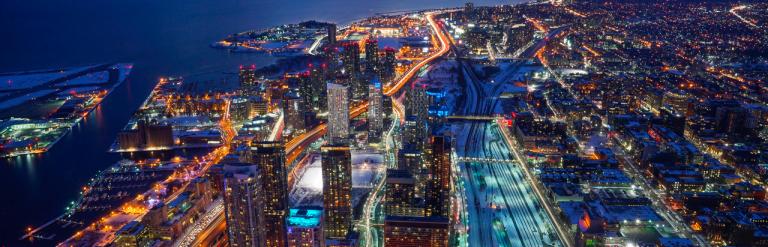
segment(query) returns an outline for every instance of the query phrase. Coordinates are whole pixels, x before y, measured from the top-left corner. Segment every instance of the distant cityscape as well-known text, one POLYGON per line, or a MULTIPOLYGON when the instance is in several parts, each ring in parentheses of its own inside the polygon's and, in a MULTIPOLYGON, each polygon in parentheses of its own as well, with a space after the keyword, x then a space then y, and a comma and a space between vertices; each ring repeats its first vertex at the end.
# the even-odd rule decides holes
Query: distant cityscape
MULTIPOLYGON (((24 229, 20 241, 51 246, 105 246, 128 247, 191 246, 337 247, 344 246, 494 246, 609 247, 768 246, 768 87, 768 3, 760 1, 732 1, 542 0, 513 5, 479 6, 467 2, 463 7, 382 13, 343 25, 328 22, 310 21, 236 33, 202 47, 224 53, 250 53, 281 58, 274 64, 244 64, 225 72, 235 79, 200 81, 180 76, 161 77, 107 150, 122 159, 83 184, 78 199, 69 204, 61 216, 24 229)), ((21 157, 46 152, 129 76, 133 64, 111 63, 83 67, 0 74, 0 157, 21 157)))

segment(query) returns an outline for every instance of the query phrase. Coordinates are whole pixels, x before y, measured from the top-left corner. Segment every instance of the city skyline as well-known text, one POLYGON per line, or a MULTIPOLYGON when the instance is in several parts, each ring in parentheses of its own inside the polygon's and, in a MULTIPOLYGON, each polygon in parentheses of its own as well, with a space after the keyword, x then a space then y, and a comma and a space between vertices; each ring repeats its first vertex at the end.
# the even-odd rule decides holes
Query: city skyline
MULTIPOLYGON (((145 58, 114 55, 128 61, 74 66, 63 62, 54 69, 0 72, 0 154, 9 164, 8 196, 20 199, 22 205, 44 200, 57 183, 61 192, 49 194, 53 202, 69 197, 62 213, 48 205, 2 206, 11 223, 3 227, 0 245, 19 246, 436 246, 768 246, 768 199, 768 102, 765 80, 768 76, 768 5, 761 2, 709 1, 536 1, 504 3, 487 2, 349 3, 332 1, 320 15, 336 17, 331 21, 306 20, 315 3, 295 2, 254 4, 239 3, 211 9, 235 9, 230 18, 254 11, 256 6, 293 6, 291 13, 264 12, 271 26, 255 29, 210 15, 221 28, 199 29, 192 50, 181 44, 190 40, 180 37, 153 40, 178 42, 171 56, 157 49, 145 58), (37 161, 41 170, 19 179, 17 170, 32 169, 37 161), (49 178, 44 188, 24 179, 49 178), (50 168, 51 161, 64 167, 50 168), (235 27, 240 31, 220 32, 235 27)), ((113 2, 98 7, 110 10, 121 3, 113 2)), ((147 31, 167 28, 146 23, 147 31)), ((128 38, 124 45, 140 44, 128 38)), ((7 4, 21 10, 27 5, 7 4)))

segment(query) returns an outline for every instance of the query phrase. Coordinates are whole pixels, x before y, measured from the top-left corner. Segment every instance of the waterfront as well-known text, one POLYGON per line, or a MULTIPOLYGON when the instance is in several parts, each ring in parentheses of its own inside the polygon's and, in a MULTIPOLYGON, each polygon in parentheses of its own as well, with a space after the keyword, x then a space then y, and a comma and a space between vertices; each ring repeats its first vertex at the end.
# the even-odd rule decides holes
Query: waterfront
MULTIPOLYGON (((417 6, 409 2, 380 2, 364 3, 342 0, 309 2, 295 1, 269 1, 265 2, 223 1, 124 1, 106 2, 89 0, 74 2, 6 2, 0 3, 0 22, 13 24, 0 30, 5 38, 1 47, 0 72, 83 65, 92 63, 129 61, 135 64, 134 70, 128 80, 117 88, 107 99, 47 153, 32 157, 20 157, 3 160, 0 170, 0 183, 6 190, 4 195, 8 202, 0 206, 0 215, 4 220, 1 229, 0 244, 10 243, 16 247, 16 240, 27 226, 39 225, 63 212, 65 205, 76 198, 79 188, 98 171, 112 165, 120 156, 105 152, 115 138, 116 132, 124 126, 133 112, 143 101, 159 77, 169 75, 182 75, 192 78, 218 78, 221 72, 233 72, 238 64, 266 65, 274 59, 255 54, 234 54, 208 48, 208 44, 231 33, 312 19, 344 23, 380 12, 461 5, 465 1, 424 1, 417 6)), ((512 1, 474 1, 479 5, 508 3, 512 1)))

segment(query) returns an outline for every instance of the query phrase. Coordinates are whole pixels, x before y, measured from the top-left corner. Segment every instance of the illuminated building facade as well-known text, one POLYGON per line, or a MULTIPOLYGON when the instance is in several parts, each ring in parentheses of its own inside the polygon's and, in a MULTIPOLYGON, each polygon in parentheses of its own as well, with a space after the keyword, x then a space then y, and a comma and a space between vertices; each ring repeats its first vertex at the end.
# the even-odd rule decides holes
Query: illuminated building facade
POLYGON ((172 126, 166 125, 156 125, 148 124, 144 121, 139 121, 135 130, 129 130, 118 133, 118 142, 121 149, 144 149, 165 148, 172 147, 174 143, 172 126))
POLYGON ((370 37, 365 44, 366 73, 372 73, 376 72, 379 64, 379 55, 378 42, 374 37, 370 37))
POLYGON ((385 199, 384 210, 386 215, 391 216, 423 216, 424 212, 423 208, 418 205, 415 197, 416 195, 416 181, 412 175, 407 170, 395 169, 388 169, 387 171, 385 199))
POLYGON ((262 178, 259 166, 246 163, 230 163, 223 166, 224 178, 224 193, 225 213, 229 246, 237 247, 250 246, 265 246, 266 239, 265 218, 265 198, 266 194, 265 189, 262 184, 262 178))
POLYGON ((351 157, 350 148, 345 145, 326 145, 321 148, 322 161, 323 193, 323 202, 324 208, 323 223, 324 237, 327 239, 345 239, 351 230, 352 224, 352 216, 351 193, 352 188, 351 173, 351 157))
POLYGON ((285 149, 282 142, 259 142, 251 144, 249 158, 251 163, 257 165, 261 174, 262 187, 264 188, 263 206, 264 224, 262 227, 265 231, 265 242, 267 247, 277 247, 286 245, 286 229, 285 222, 288 211, 287 175, 285 161, 285 149))
POLYGON ((259 91, 258 87, 259 87, 258 83, 256 79, 256 68, 255 64, 250 66, 240 66, 239 73, 239 77, 240 87, 242 91, 243 91, 245 95, 255 95, 259 91))
POLYGON ((368 110, 368 124, 369 128, 368 135, 368 143, 377 143, 381 141, 381 138, 384 127, 383 119, 384 117, 382 101, 383 95, 381 91, 381 83, 376 79, 369 85, 368 110))
POLYGON ((331 83, 327 83, 328 101, 329 108, 328 119, 328 130, 327 135, 329 144, 344 144, 348 142, 349 134, 349 110, 348 87, 342 85, 331 83))
POLYGON ((435 216, 448 217, 451 209, 449 196, 451 189, 451 156, 451 139, 446 136, 432 136, 430 143, 431 148, 427 150, 428 152, 427 157, 430 159, 427 163, 430 177, 427 183, 427 187, 425 191, 426 216, 435 216))
POLYGON ((343 67, 346 74, 353 75, 360 72, 360 47, 357 42, 346 42, 342 44, 342 49, 343 49, 341 58, 343 63, 343 67))
POLYGON ((390 247, 411 246, 429 246, 434 247, 449 246, 450 234, 450 222, 448 218, 442 217, 418 217, 396 216, 388 216, 385 218, 384 231, 384 246, 390 247))

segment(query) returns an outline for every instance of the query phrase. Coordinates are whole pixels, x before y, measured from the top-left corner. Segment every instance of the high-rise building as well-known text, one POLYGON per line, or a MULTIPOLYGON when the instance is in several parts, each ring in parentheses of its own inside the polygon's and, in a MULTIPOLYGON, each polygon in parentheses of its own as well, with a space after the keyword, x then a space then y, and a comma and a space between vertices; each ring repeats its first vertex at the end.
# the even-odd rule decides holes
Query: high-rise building
POLYGON ((225 210, 225 214, 229 246, 237 247, 250 246, 264 246, 266 235, 264 211, 265 193, 261 180, 261 173, 257 165, 245 163, 230 163, 223 166, 224 177, 223 181, 225 210))
POLYGON ((328 43, 330 44, 334 44, 337 42, 336 37, 336 24, 333 24, 331 23, 327 25, 328 43))
POLYGON ((263 206, 264 223, 261 227, 265 229, 265 246, 270 247, 280 247, 286 245, 286 229, 285 222, 288 211, 287 174, 285 160, 285 149, 283 143, 279 142, 260 142, 252 143, 249 152, 249 156, 250 162, 258 166, 261 176, 262 188, 264 188, 263 206))
POLYGON ((426 186, 425 193, 426 216, 434 216, 449 217, 450 211, 450 201, 449 197, 451 188, 451 139, 446 136, 438 135, 431 138, 427 156, 429 159, 427 164, 430 175, 426 186))
POLYGON ((288 93, 283 101, 283 109, 285 116, 285 128, 287 131, 283 133, 288 133, 290 137, 294 137, 300 134, 305 132, 304 116, 302 109, 302 101, 300 97, 294 93, 288 93))
POLYGON ((373 37, 369 37, 365 44, 365 59, 366 64, 365 68, 366 68, 365 72, 371 74, 376 72, 379 65, 379 56, 378 41, 373 37))
POLYGON ((385 200, 384 209, 386 215, 391 216, 423 216, 423 207, 419 207, 416 202, 416 181, 409 171, 401 169, 388 169, 387 171, 385 200))
POLYGON ((404 149, 413 149, 417 151, 421 151, 423 149, 425 141, 426 121, 421 121, 417 116, 411 115, 406 115, 403 123, 402 144, 404 149))
POLYGON ((383 95, 381 91, 381 84, 376 78, 369 84, 368 109, 368 125, 369 129, 368 134, 368 143, 377 143, 381 141, 381 138, 384 127, 383 118, 384 118, 382 101, 383 95))
POLYGON ((327 135, 329 144, 344 144, 348 143, 349 133, 349 110, 348 91, 348 87, 342 85, 331 83, 327 83, 327 90, 329 111, 328 116, 328 130, 327 135))
POLYGON ((415 246, 422 246, 439 247, 448 246, 450 239, 450 222, 448 218, 444 217, 420 217, 398 216, 386 216, 384 227, 384 247, 415 246))
POLYGON ((326 145, 321 148, 321 163, 323 182, 323 202, 324 208, 323 225, 324 235, 326 239, 345 239, 351 230, 352 224, 352 217, 351 192, 352 188, 351 173, 351 155, 349 146, 343 145, 326 145))
POLYGON ((343 51, 342 52, 342 57, 341 57, 345 74, 354 75, 360 71, 360 48, 357 42, 345 42, 342 46, 343 51))
POLYGON ((471 2, 466 2, 464 8, 464 14, 468 20, 472 20, 475 19, 475 11, 474 4, 471 2))
POLYGON ((259 86, 256 77, 256 65, 251 65, 249 66, 240 66, 239 71, 239 76, 240 88, 245 95, 256 95, 259 86))
POLYGON ((380 76, 382 80, 388 82, 395 78, 395 69, 396 61, 395 54, 396 50, 391 47, 386 47, 384 50, 384 56, 382 60, 381 58, 381 63, 380 76))
POLYGON ((410 174, 417 177, 422 174, 422 166, 424 162, 422 154, 423 154, 422 150, 417 149, 412 146, 407 146, 398 151, 398 161, 397 159, 398 168, 409 171, 410 174))
POLYGON ((404 139, 404 145, 412 145, 418 149, 422 149, 429 134, 427 124, 429 116, 428 113, 428 109, 430 105, 430 97, 427 95, 426 88, 422 86, 412 86, 406 95, 406 101, 404 105, 405 110, 406 124, 409 126, 405 128, 404 139))

